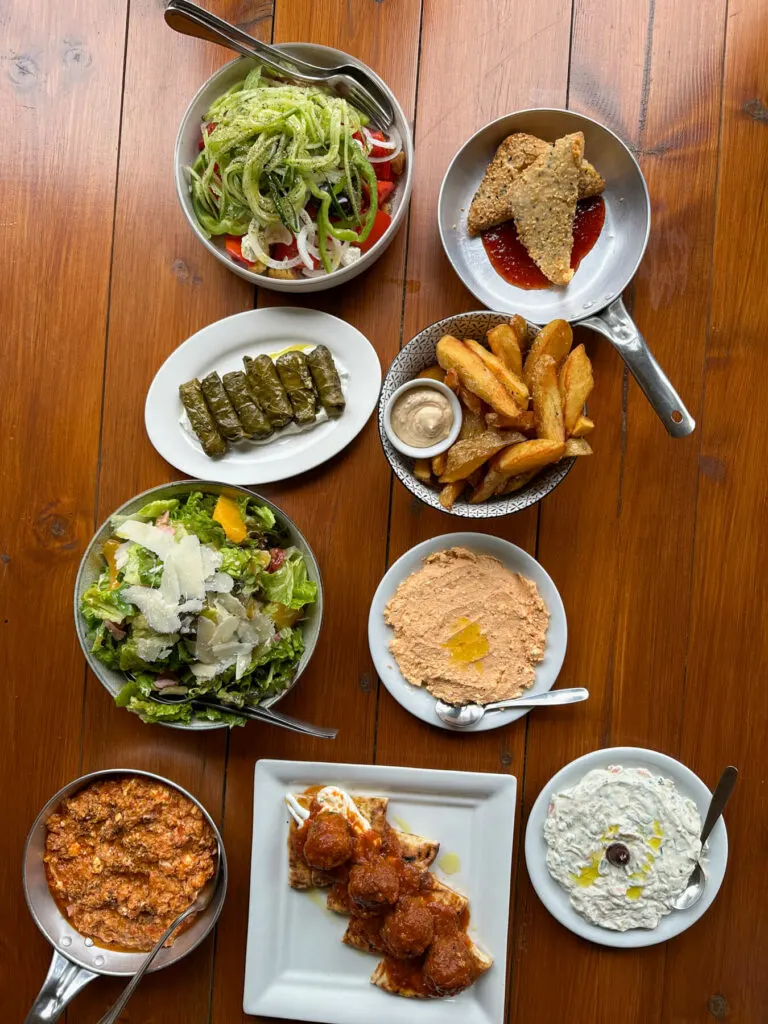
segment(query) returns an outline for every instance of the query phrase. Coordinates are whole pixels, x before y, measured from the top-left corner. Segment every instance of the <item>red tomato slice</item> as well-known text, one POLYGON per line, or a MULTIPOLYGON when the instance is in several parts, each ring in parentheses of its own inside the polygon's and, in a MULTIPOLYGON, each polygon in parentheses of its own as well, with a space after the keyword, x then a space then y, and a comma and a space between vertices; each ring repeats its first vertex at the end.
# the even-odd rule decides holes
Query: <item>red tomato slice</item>
POLYGON ((380 206, 385 203, 393 192, 395 187, 394 183, 390 181, 378 181, 377 184, 378 202, 380 206))
POLYGON ((380 209, 377 211, 371 231, 366 240, 360 244, 361 251, 365 253, 383 236, 391 224, 392 220, 391 216, 384 211, 380 209))
POLYGON ((273 260, 282 261, 292 259, 299 255, 296 240, 292 239, 291 243, 287 244, 283 243, 273 243, 270 247, 270 254, 273 260))
POLYGON ((210 122, 201 128, 201 138, 198 143, 198 147, 201 152, 204 148, 204 142, 202 136, 203 132, 208 135, 209 135, 214 131, 218 124, 214 122, 210 122))
POLYGON ((392 179, 391 161, 384 161, 384 162, 372 164, 377 180, 382 181, 388 181, 392 179))
POLYGON ((241 238, 234 236, 226 236, 225 241, 225 248, 228 254, 237 262, 247 267, 255 266, 255 264, 247 260, 243 255, 242 251, 241 238))

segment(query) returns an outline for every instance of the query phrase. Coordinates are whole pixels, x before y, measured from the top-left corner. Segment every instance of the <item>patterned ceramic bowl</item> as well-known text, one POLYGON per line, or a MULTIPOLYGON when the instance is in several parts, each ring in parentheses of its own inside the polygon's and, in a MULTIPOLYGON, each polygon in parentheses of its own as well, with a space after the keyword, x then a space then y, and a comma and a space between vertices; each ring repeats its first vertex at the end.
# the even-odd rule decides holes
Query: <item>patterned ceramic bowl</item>
POLYGON ((391 396, 402 384, 416 376, 419 372, 436 362, 436 346, 442 336, 448 333, 460 338, 484 338, 488 330, 509 320, 507 315, 485 311, 459 314, 431 324, 414 337, 400 352, 392 363, 383 383, 379 402, 378 417, 379 432, 384 453, 400 482, 424 503, 442 512, 466 518, 488 518, 508 515, 522 510, 538 502, 564 479, 574 463, 574 458, 565 459, 543 470, 520 490, 511 494, 492 498, 483 503, 471 504, 465 500, 457 500, 450 512, 440 504, 438 490, 422 483, 413 475, 413 460, 397 451, 391 443, 384 429, 384 411, 391 396))

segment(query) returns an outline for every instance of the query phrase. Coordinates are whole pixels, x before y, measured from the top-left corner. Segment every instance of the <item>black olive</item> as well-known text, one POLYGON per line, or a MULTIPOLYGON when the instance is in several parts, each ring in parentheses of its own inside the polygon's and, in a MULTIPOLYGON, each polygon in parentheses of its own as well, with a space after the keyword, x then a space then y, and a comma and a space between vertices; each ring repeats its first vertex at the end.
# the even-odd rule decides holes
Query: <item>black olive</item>
POLYGON ((626 845, 617 842, 609 845, 606 851, 606 858, 613 866, 624 866, 628 864, 630 859, 630 852, 626 845))

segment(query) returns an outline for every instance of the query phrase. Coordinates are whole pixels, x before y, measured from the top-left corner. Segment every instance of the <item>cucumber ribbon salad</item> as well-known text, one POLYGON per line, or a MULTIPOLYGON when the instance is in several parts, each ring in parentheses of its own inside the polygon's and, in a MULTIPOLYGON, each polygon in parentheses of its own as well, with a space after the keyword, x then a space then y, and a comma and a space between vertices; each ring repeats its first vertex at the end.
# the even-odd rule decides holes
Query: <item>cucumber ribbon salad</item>
POLYGON ((202 122, 199 156, 189 170, 192 205, 205 236, 226 236, 225 249, 236 262, 258 273, 290 278, 321 276, 353 263, 385 233, 392 221, 386 206, 404 166, 402 141, 395 128, 388 135, 367 129, 367 117, 346 101, 316 87, 292 85, 268 78, 260 65, 215 101, 202 122))
POLYGON ((249 496, 232 498, 194 491, 179 498, 153 501, 133 515, 112 517, 113 534, 102 546, 103 566, 98 578, 81 596, 81 611, 88 625, 92 653, 110 668, 125 673, 128 678, 115 703, 139 714, 144 721, 189 722, 193 717, 230 724, 244 724, 236 708, 282 692, 291 682, 305 646, 300 623, 305 607, 317 599, 317 584, 309 579, 303 554, 293 546, 285 546, 286 537, 270 509, 249 496), (210 695, 233 706, 232 714, 211 708, 193 710, 185 699, 210 695), (178 704, 161 704, 152 699, 155 693, 176 697, 178 704))

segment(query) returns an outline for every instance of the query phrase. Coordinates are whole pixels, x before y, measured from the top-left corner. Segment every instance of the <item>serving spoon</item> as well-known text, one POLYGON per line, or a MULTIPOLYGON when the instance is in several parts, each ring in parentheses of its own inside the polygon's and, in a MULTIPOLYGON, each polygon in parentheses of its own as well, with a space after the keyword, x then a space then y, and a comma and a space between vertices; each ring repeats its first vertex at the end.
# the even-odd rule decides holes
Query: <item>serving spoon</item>
POLYGON ((210 698, 189 698, 181 695, 177 697, 167 696, 153 692, 152 699, 160 704, 188 704, 201 709, 212 708, 255 720, 263 721, 293 731, 318 738, 335 739, 338 730, 333 728, 320 727, 269 708, 247 704, 240 707, 210 698))
POLYGON ((471 727, 479 723, 487 712, 509 709, 570 704, 585 700, 590 696, 587 689, 578 687, 551 691, 503 701, 489 703, 484 705, 476 704, 453 705, 439 700, 435 707, 436 714, 444 723, 454 728, 463 729, 471 727))
MULTIPOLYGON (((732 766, 728 766, 722 774, 713 793, 701 834, 701 842, 702 850, 714 826, 721 815, 731 795, 738 777, 738 770, 732 766)), ((672 907, 677 910, 686 910, 696 904, 702 896, 706 879, 699 859, 696 864, 688 880, 687 888, 672 902, 672 907)))
POLYGON ((98 1024, 115 1024, 124 1008, 155 958, 174 931, 191 915, 200 913, 208 907, 216 891, 219 879, 221 866, 221 855, 219 849, 216 859, 216 869, 213 875, 200 891, 194 902, 174 920, 162 935, 145 959, 138 971, 134 974, 118 999, 106 1013, 99 1019, 98 1024))

